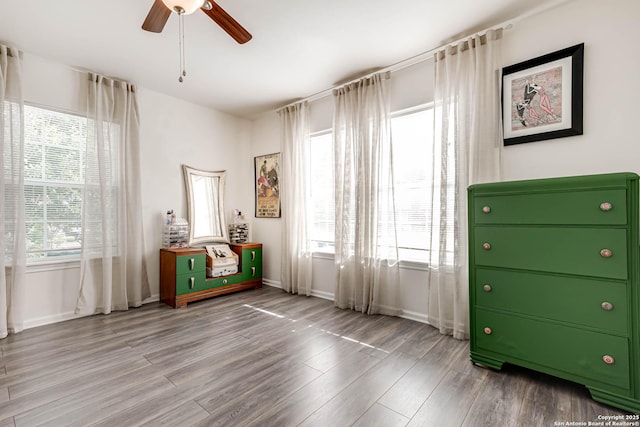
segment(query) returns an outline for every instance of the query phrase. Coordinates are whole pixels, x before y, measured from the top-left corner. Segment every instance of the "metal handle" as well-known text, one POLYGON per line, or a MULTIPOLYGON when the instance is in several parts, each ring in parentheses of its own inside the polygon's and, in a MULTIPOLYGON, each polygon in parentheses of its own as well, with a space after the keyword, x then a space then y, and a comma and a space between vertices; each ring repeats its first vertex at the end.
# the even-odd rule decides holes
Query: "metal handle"
POLYGON ((190 277, 190 289, 194 289, 195 283, 195 277, 190 277))
POLYGON ((251 261, 255 261, 255 255, 256 255, 255 251, 251 251, 251 261))
POLYGON ((606 302, 602 302, 601 307, 603 310, 607 311, 611 311, 613 308, 613 304, 605 301, 606 302))
POLYGON ((193 270, 194 268, 195 263, 195 259, 193 258, 192 257, 189 261, 190 265, 190 270, 193 270))
POLYGON ((606 364, 611 365, 615 363, 615 359, 612 356, 608 355, 604 355, 602 358, 602 359, 606 364))
POLYGON ((254 277, 256 273, 256 267, 251 267, 251 276, 254 277))
POLYGON ((492 287, 488 284, 484 284, 483 286, 483 290, 486 292, 490 292, 492 291, 492 287))
POLYGON ((226 280, 228 279, 223 279, 223 284, 225 284, 226 285, 228 281, 226 280))
POLYGON ((491 247, 490 243, 486 242, 482 244, 482 248, 485 250, 490 250, 491 248, 491 247))
POLYGON ((600 255, 604 258, 608 258, 612 256, 612 251, 608 249, 605 248, 600 251, 600 255))
POLYGON ((483 213, 487 214, 491 212, 491 210, 490 206, 483 206, 482 211, 483 213))
POLYGON ((599 205, 600 209, 605 212, 610 211, 612 208, 612 204, 608 202, 604 202, 599 205))
POLYGON ((488 327, 485 327, 484 329, 484 333, 488 335, 491 335, 492 333, 492 329, 488 327))

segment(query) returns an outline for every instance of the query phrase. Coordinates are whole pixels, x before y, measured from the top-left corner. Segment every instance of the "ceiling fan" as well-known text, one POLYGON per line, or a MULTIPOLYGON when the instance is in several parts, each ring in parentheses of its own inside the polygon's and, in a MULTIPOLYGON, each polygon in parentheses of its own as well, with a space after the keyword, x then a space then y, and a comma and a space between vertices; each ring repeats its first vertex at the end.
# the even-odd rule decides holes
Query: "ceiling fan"
POLYGON ((176 12, 180 15, 187 15, 192 13, 199 9, 205 13, 235 40, 242 45, 252 39, 252 35, 233 18, 217 4, 212 0, 155 0, 142 26, 143 30, 160 33, 163 29, 172 11, 176 12))

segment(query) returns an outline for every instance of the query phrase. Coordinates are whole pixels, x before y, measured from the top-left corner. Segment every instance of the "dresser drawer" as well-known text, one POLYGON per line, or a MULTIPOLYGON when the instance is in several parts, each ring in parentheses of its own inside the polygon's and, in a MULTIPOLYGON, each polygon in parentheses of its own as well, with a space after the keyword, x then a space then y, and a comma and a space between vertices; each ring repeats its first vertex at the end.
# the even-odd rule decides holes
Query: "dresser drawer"
POLYGON ((239 283, 246 280, 245 274, 236 274, 214 278, 207 278, 207 288, 214 288, 239 283))
POLYGON ((257 247, 255 248, 251 248, 243 249, 242 254, 242 275, 245 280, 250 280, 260 278, 262 277, 262 248, 257 247))
POLYGON ((536 193, 528 194, 496 195, 478 196, 473 199, 473 211, 476 224, 540 224, 559 225, 566 224, 585 225, 592 224, 623 225, 627 223, 626 196, 626 189, 610 190, 536 193))
POLYGON ((473 261, 477 265, 574 274, 619 279, 627 279, 627 258, 626 229, 540 227, 508 226, 503 227, 489 226, 477 226, 474 231, 473 261), (605 257, 600 253, 604 249, 611 251, 611 256, 605 257))
POLYGON ((176 281, 175 285, 176 289, 176 295, 181 295, 186 294, 191 292, 195 292, 207 289, 211 286, 206 282, 206 275, 204 270, 201 271, 178 275, 176 277, 176 281))
POLYGON ((551 368, 588 379, 605 383, 626 389, 630 388, 629 379, 629 351, 627 339, 546 322, 479 309, 476 309, 475 344, 478 348, 551 368), (604 360, 607 356, 612 357, 610 365, 604 360))
POLYGON ((476 306, 492 308, 601 329, 627 336, 627 292, 625 283, 590 279, 586 278, 549 275, 534 273, 478 268, 475 275, 474 294, 476 306))
POLYGON ((206 261, 206 255, 203 253, 199 254, 196 254, 176 257, 176 274, 177 276, 193 272, 205 271, 206 261))

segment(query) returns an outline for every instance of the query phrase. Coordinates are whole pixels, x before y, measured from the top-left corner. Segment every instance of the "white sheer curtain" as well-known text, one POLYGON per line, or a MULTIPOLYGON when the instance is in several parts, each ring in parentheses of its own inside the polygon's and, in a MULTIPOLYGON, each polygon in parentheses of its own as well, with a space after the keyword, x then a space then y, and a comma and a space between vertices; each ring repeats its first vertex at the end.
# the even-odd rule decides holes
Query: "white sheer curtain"
POLYGON ((399 267, 395 218, 389 106, 389 96, 387 86, 388 72, 384 75, 378 74, 335 90, 334 95, 335 106, 333 132, 334 137, 336 229, 335 244, 335 261, 337 280, 335 295, 335 305, 341 308, 349 308, 366 313, 399 314, 399 267))
POLYGON ((283 289, 287 292, 310 296, 312 287, 312 251, 310 239, 309 184, 308 180, 309 158, 309 107, 307 102, 302 102, 279 110, 282 137, 283 157, 281 188, 282 234, 281 284, 283 289))
POLYGON ((500 110, 500 78, 502 29, 489 31, 485 35, 471 37, 455 45, 449 46, 435 54, 435 117, 432 192, 431 238, 428 287, 428 322, 439 328, 441 333, 450 334, 459 339, 467 339, 469 334, 468 264, 467 187, 472 183, 500 180, 501 119, 500 110))
POLYGON ((26 238, 24 196, 24 109, 22 95, 22 64, 22 51, 0 44, 0 113, 0 152, 3 169, 0 186, 2 193, 2 204, 0 208, 0 227, 2 234, 0 241, 0 312, 0 338, 4 338, 10 333, 20 332, 23 328, 23 314, 26 273, 26 238))
POLYGON ((90 73, 88 81, 88 131, 86 155, 85 184, 83 195, 81 273, 80 291, 76 309, 79 314, 109 313, 113 310, 125 310, 133 306, 140 306, 143 300, 150 295, 144 252, 139 166, 140 162, 139 118, 135 87, 131 84, 90 73))

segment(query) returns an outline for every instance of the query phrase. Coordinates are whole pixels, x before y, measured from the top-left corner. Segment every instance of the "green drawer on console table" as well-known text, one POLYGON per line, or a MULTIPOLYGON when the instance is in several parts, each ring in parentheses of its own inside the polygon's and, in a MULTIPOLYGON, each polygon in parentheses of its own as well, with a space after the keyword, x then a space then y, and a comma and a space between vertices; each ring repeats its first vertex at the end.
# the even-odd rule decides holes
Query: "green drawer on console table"
POLYGON ((196 273, 190 273, 181 275, 177 275, 176 280, 176 295, 180 295, 203 290, 204 290, 211 286, 207 283, 205 271, 201 271, 196 273))
POLYGON ((160 300, 165 303, 174 307, 178 307, 177 300, 177 295, 180 293, 194 292, 198 289, 204 289, 206 280, 205 263, 206 259, 204 250, 200 248, 178 248, 174 249, 160 249, 160 300))
POLYGON ((176 294, 183 294, 200 290, 206 289, 207 286, 205 281, 206 277, 205 264, 206 258, 205 254, 200 253, 184 255, 175 257, 176 279, 176 294))
POLYGON ((257 279, 262 277, 262 247, 248 247, 242 249, 242 273, 244 280, 252 280, 257 279))
POLYGON ((541 318, 568 322, 625 335, 628 333, 627 287, 625 282, 597 280, 591 278, 544 274, 529 272, 481 268, 477 268, 475 276, 475 306, 526 314, 541 318))
POLYGON ((475 224, 543 224, 558 225, 567 224, 578 225, 599 224, 622 225, 627 224, 626 205, 626 189, 610 190, 521 194, 495 195, 478 196, 475 200, 475 224))
POLYGON ((518 361, 553 369, 555 374, 571 380, 576 380, 573 376, 584 378, 587 385, 599 385, 593 382, 608 384, 625 389, 629 389, 629 354, 628 341, 625 337, 614 336, 543 321, 481 309, 476 309, 475 333, 477 347, 492 352, 495 359, 505 362, 518 361))
POLYGON ((187 274, 193 272, 205 272, 205 268, 206 256, 202 253, 187 255, 176 256, 176 274, 179 275, 187 274))
POLYGON ((215 288, 224 286, 231 285, 246 281, 244 274, 236 274, 214 278, 207 278, 207 288, 215 288))
POLYGON ((475 231, 475 264, 480 265, 583 275, 619 279, 627 279, 627 248, 626 229, 604 228, 585 228, 494 226, 476 226, 475 231))

